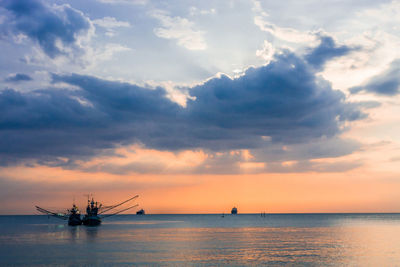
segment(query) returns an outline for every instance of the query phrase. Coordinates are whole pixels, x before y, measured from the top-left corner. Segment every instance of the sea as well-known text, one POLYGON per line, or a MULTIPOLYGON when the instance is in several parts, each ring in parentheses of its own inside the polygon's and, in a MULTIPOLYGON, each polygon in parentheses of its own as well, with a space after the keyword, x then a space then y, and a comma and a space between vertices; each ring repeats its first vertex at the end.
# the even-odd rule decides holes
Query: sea
POLYGON ((78 226, 68 226, 65 221, 43 215, 11 216, 0 216, 0 266, 400 266, 400 214, 265 214, 251 214, 225 215, 219 214, 165 215, 119 215, 105 219, 101 225, 96 227, 78 226))

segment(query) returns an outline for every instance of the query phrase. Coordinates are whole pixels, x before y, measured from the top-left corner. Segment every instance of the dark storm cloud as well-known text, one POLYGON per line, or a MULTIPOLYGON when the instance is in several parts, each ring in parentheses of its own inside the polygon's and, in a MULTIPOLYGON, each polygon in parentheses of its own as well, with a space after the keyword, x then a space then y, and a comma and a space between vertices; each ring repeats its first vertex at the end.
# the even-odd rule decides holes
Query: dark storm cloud
POLYGON ((57 157, 85 157, 94 155, 98 150, 112 147, 117 144, 140 142, 139 138, 146 134, 151 134, 162 129, 166 129, 175 120, 174 116, 178 113, 179 106, 164 97, 166 92, 161 88, 150 90, 128 84, 104 81, 91 77, 73 75, 64 77, 54 76, 54 80, 63 80, 72 84, 80 84, 83 90, 38 90, 27 93, 22 93, 9 89, 0 92, 0 152, 3 163, 12 162, 14 158, 35 158, 44 163, 57 161, 57 157))
POLYGON ((361 91, 374 93, 377 94, 391 96, 396 95, 400 93, 400 60, 396 60, 390 64, 389 69, 380 74, 376 76, 371 78, 365 85, 354 87, 350 89, 350 92, 355 93, 361 92, 361 91))
POLYGON ((337 46, 333 38, 329 36, 324 36, 320 36, 320 44, 315 48, 309 50, 305 57, 306 61, 311 65, 317 70, 321 70, 326 62, 334 58, 343 56, 351 52, 360 49, 356 47, 350 47, 345 45, 337 46))
POLYGON ((9 28, 10 34, 22 33, 38 43, 42 49, 49 57, 53 58, 59 55, 67 54, 59 45, 74 49, 80 49, 77 44, 78 39, 81 34, 87 34, 91 26, 90 21, 84 16, 82 12, 72 8, 68 5, 56 6, 51 6, 41 1, 35 0, 6 0, 0 2, 0 6, 8 10, 10 14, 7 24, 9 28))
POLYGON ((29 81, 33 80, 29 75, 25 74, 18 73, 13 75, 12 75, 4 79, 5 82, 14 82, 29 81))
MULTIPOLYGON (((220 135, 223 139, 222 143, 226 141, 226 137, 231 137, 243 144, 242 148, 257 145, 251 141, 264 136, 270 136, 273 142, 296 143, 305 141, 323 136, 331 137, 339 133, 342 122, 360 119, 364 116, 358 109, 356 105, 345 102, 345 97, 343 93, 332 89, 329 83, 317 77, 308 65, 301 58, 287 52, 276 57, 276 60, 265 66, 257 68, 252 68, 246 71, 245 75, 237 79, 232 80, 225 76, 213 79, 202 85, 191 89, 191 95, 197 98, 188 102, 187 111, 201 130, 211 127, 218 130, 216 134, 209 136, 213 139, 220 135)), ((231 148, 233 144, 228 144, 226 148, 231 148)), ((206 138, 206 133, 201 137, 206 138)))
MULTIPOLYGON (((106 149, 121 145, 139 143, 149 148, 174 151, 198 148, 210 151, 226 151, 234 149, 267 149, 284 144, 306 144, 322 138, 330 139, 340 134, 344 123, 365 117, 357 104, 346 102, 345 95, 339 91, 332 89, 329 83, 316 76, 312 68, 304 60, 289 52, 284 52, 276 57, 268 66, 248 69, 240 78, 234 79, 224 76, 213 78, 202 84, 190 89, 190 94, 195 99, 187 101, 187 107, 182 107, 168 99, 164 88, 145 88, 131 84, 104 80, 93 77, 74 74, 70 75, 53 75, 53 83, 65 83, 81 89, 47 89, 23 93, 8 89, 0 92, 0 154, 4 165, 23 158, 39 160, 43 164, 68 164, 71 160, 93 156, 106 149)), ((340 151, 354 151, 352 147, 340 151)), ((324 154, 322 147, 319 152, 324 154)))

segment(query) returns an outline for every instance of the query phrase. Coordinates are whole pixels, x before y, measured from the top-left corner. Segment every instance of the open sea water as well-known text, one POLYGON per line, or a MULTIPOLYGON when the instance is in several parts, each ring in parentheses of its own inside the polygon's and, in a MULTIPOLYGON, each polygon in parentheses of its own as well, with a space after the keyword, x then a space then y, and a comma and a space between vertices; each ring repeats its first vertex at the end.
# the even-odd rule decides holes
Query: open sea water
POLYGON ((119 215, 105 219, 102 225, 97 227, 75 226, 68 226, 65 221, 45 216, 0 216, 0 266, 130 266, 134 265, 155 266, 255 266, 263 265, 278 266, 400 266, 400 214, 267 214, 264 218, 259 214, 215 215, 119 215))

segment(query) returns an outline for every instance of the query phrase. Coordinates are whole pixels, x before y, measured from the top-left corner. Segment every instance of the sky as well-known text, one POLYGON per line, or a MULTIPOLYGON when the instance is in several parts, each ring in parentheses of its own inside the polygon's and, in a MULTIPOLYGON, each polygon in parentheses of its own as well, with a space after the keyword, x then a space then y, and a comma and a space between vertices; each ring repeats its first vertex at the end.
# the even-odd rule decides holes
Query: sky
POLYGON ((116 203, 139 193, 138 205, 149 213, 227 213, 235 205, 240 213, 361 212, 400 212, 400 62, 400 1, 316 1, 252 1, 248 0, 206 1, 96 0, 78 1, 0 0, 0 214, 35 214, 34 205, 61 210, 71 206, 73 199, 82 209, 88 193, 104 204, 116 203))

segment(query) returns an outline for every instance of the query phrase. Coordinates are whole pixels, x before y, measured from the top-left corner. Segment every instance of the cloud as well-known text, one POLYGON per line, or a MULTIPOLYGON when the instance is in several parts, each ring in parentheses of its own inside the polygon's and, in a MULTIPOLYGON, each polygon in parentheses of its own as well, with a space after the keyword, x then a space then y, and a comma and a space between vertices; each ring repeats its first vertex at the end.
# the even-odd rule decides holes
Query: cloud
POLYGON ((390 65, 388 69, 378 75, 375 76, 370 79, 363 85, 350 88, 350 92, 354 94, 362 91, 367 92, 376 93, 375 94, 391 96, 396 95, 400 93, 400 60, 394 60, 390 65))
POLYGON ((293 43, 307 43, 314 42, 316 38, 313 34, 309 33, 305 33, 292 28, 290 28, 280 27, 274 24, 267 21, 261 16, 256 16, 254 19, 254 24, 258 26, 262 32, 263 31, 264 31, 269 33, 275 37, 284 41, 290 42, 293 43))
POLYGON ((204 136, 206 140, 208 130, 216 134, 211 137, 221 136, 221 140, 209 147, 236 147, 240 148, 259 147, 262 143, 262 136, 269 136, 273 142, 297 143, 307 141, 313 138, 324 136, 332 137, 340 132, 342 122, 355 120, 364 117, 355 105, 350 103, 346 103, 344 94, 339 91, 333 90, 327 82, 316 77, 312 69, 300 58, 288 51, 278 56, 266 66, 248 69, 242 77, 233 80, 226 76, 215 78, 200 86, 194 88, 189 92, 197 99, 188 101, 187 108, 196 120, 201 130, 204 126, 204 136))
POLYGON ((204 9, 200 9, 194 6, 193 6, 189 8, 189 12, 190 16, 203 15, 211 15, 216 14, 216 10, 214 8, 208 9, 210 10, 204 9))
POLYGON ((125 21, 119 21, 113 17, 103 17, 105 18, 93 20, 93 24, 102 27, 106 29, 106 35, 111 36, 115 35, 115 28, 122 27, 131 27, 130 23, 125 21))
POLYGON ((275 53, 275 51, 271 43, 265 40, 262 48, 256 51, 256 56, 260 57, 265 60, 266 63, 269 63, 275 53))
POLYGON ((160 21, 162 27, 156 28, 155 27, 154 32, 158 37, 168 39, 176 39, 178 44, 183 47, 190 50, 204 50, 208 47, 204 39, 204 31, 193 30, 194 23, 185 18, 177 17, 173 17, 169 16, 167 12, 160 10, 156 10, 150 15, 160 21))
POLYGON ((91 22, 82 12, 75 9, 66 4, 64 5, 49 5, 41 1, 33 0, 25 0, 17 1, 7 0, 1 2, 1 6, 8 10, 10 14, 8 25, 8 34, 12 35, 17 34, 22 34, 28 37, 39 45, 46 55, 53 58, 63 55, 68 56, 81 53, 83 49, 82 44, 83 39, 89 37, 93 31, 93 27, 91 22))
POLYGON ((345 45, 337 46, 333 38, 329 36, 323 36, 319 35, 320 43, 316 48, 309 48, 308 53, 304 56, 308 63, 318 70, 322 70, 323 67, 326 62, 331 59, 343 56, 351 52, 360 49, 357 47, 350 47, 345 45))
POLYGON ((54 82, 62 82, 79 86, 83 90, 67 89, 57 89, 37 90, 27 93, 23 93, 10 89, 3 90, 0 94, 0 151, 2 163, 12 162, 17 158, 35 158, 45 164, 54 162, 58 165, 59 157, 72 157, 76 159, 92 156, 104 149, 111 148, 118 144, 134 143, 139 142, 148 134, 156 134, 163 129, 176 122, 175 116, 178 112, 180 106, 165 97, 166 93, 164 89, 158 88, 151 90, 129 84, 105 81, 93 77, 76 75, 64 76, 53 75, 54 82))
POLYGON ((146 5, 148 2, 148 0, 98 0, 99 2, 109 4, 122 4, 139 5, 146 5))
POLYGON ((131 50, 131 48, 115 43, 109 43, 104 46, 100 48, 93 51, 90 56, 91 56, 89 60, 87 61, 91 61, 92 66, 96 64, 101 61, 111 60, 113 56, 117 53, 131 50))
POLYGON ((93 20, 93 23, 101 27, 108 28, 125 27, 129 27, 131 26, 129 22, 123 21, 119 21, 113 17, 103 17, 105 18, 93 20))
POLYGON ((6 82, 12 82, 12 83, 24 81, 29 81, 33 80, 29 75, 20 73, 18 73, 16 74, 8 76, 6 79, 3 80, 6 82))
POLYGON ((7 165, 23 160, 32 160, 48 165, 69 165, 76 159, 84 160, 102 153, 110 153, 115 147, 133 144, 140 144, 146 148, 175 151, 201 149, 213 153, 241 149, 264 151, 257 160, 267 160, 267 155, 275 155, 274 148, 287 146, 299 151, 295 159, 311 157, 305 152, 301 152, 299 144, 311 144, 317 140, 324 140, 313 155, 320 157, 333 154, 342 155, 354 151, 355 147, 342 142, 341 146, 333 145, 326 150, 324 145, 344 131, 347 123, 365 117, 358 104, 347 102, 344 94, 331 88, 329 83, 318 77, 305 60, 290 52, 286 51, 276 55, 268 65, 257 68, 250 68, 240 78, 232 79, 224 75, 210 79, 204 83, 188 89, 190 96, 185 107, 170 100, 166 89, 161 87, 151 88, 143 87, 132 84, 105 80, 89 76, 73 74, 67 75, 52 75, 53 83, 64 83, 63 88, 51 88, 23 93, 10 89, 0 90, 0 164, 7 165))

